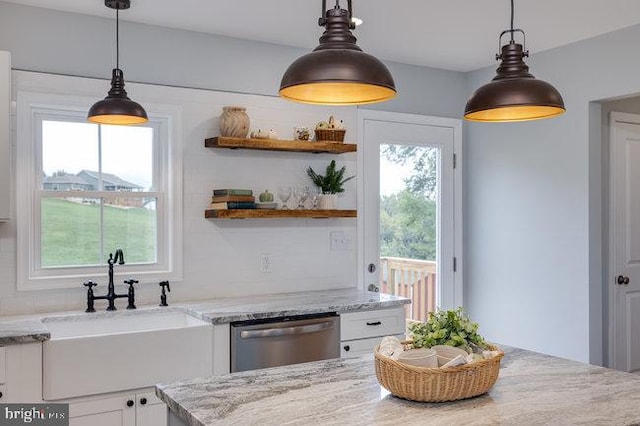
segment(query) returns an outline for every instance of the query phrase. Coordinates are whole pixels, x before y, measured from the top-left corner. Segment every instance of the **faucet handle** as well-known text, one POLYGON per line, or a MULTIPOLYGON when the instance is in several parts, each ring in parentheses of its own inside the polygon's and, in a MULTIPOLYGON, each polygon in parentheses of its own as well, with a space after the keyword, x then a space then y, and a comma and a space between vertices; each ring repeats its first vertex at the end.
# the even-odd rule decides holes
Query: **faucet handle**
POLYGON ((140 283, 139 282, 138 280, 130 279, 128 280, 124 280, 124 283, 129 285, 132 286, 134 284, 140 283))
POLYGON ((83 286, 88 287, 89 291, 90 289, 91 291, 92 287, 97 286, 97 283, 93 281, 90 280, 84 283, 83 282, 83 286))
POLYGON ((170 290, 169 281, 163 281, 158 284, 162 288, 161 292, 161 296, 160 297, 161 301, 160 306, 168 306, 167 301, 167 296, 165 290, 165 289, 170 292, 170 290))
POLYGON ((128 304, 127 309, 136 309, 135 302, 135 294, 133 284, 135 284, 139 282, 138 280, 130 279, 128 280, 124 280, 124 283, 129 285, 128 294, 127 293, 128 300, 128 304))

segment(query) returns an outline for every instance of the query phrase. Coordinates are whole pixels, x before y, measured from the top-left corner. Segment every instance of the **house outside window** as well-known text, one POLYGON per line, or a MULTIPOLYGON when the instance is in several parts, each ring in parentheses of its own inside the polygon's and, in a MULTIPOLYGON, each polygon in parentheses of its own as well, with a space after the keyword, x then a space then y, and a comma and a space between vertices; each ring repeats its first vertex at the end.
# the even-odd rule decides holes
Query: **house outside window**
POLYGON ((150 122, 136 126, 118 126, 100 125, 86 122, 85 100, 64 98, 51 94, 18 92, 18 163, 28 167, 18 167, 18 194, 33 194, 29 197, 18 196, 17 216, 22 219, 18 224, 18 290, 29 290, 80 286, 87 279, 104 276, 107 258, 117 248, 124 249, 126 265, 119 269, 122 273, 133 274, 142 282, 181 277, 181 212, 173 202, 181 199, 181 182, 173 182, 167 177, 182 175, 170 167, 181 162, 172 157, 181 151, 173 149, 170 129, 171 115, 159 116, 150 115, 150 122))

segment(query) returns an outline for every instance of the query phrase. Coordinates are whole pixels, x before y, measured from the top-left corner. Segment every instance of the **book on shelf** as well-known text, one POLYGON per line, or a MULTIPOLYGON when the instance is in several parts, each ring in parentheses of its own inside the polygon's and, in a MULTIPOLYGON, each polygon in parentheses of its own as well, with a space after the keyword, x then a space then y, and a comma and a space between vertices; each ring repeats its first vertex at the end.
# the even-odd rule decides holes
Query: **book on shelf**
POLYGON ((255 202, 255 197, 250 195, 225 195, 221 196, 214 196, 210 199, 212 203, 225 202, 251 202, 251 203, 255 202))
POLYGON ((213 196, 218 196, 237 195, 252 196, 253 194, 252 190, 250 189, 214 189, 213 192, 213 196))
POLYGON ((209 204, 209 209, 217 210, 236 209, 256 209, 256 202, 213 202, 209 204))

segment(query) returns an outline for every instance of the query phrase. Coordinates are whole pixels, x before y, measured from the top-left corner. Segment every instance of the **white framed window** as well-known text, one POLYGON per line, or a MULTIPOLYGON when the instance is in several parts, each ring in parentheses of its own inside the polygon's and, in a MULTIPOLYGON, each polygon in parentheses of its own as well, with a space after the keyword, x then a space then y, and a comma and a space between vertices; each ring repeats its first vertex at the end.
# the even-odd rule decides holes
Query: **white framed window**
POLYGON ((86 122, 86 111, 94 98, 21 90, 17 88, 17 156, 18 290, 36 290, 77 287, 90 278, 104 282, 107 258, 118 248, 123 248, 126 264, 116 268, 116 274, 152 283, 165 279, 180 280, 182 276, 182 241, 181 148, 173 128, 178 114, 170 108, 160 108, 158 113, 147 107, 150 122, 136 126, 111 126, 86 122))

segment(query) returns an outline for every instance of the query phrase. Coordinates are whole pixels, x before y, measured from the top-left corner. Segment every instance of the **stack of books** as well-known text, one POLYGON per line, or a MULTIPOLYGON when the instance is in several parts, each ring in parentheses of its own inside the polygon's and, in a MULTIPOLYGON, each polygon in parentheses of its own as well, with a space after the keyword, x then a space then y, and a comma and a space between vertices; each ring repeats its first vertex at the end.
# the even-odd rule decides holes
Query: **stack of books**
POLYGON ((252 190, 248 189, 214 189, 209 208, 214 210, 237 209, 255 209, 256 205, 252 190))

